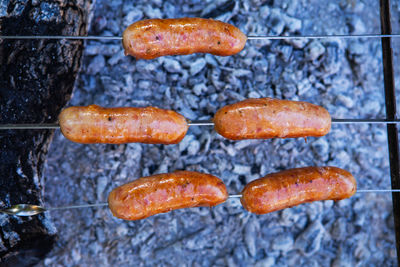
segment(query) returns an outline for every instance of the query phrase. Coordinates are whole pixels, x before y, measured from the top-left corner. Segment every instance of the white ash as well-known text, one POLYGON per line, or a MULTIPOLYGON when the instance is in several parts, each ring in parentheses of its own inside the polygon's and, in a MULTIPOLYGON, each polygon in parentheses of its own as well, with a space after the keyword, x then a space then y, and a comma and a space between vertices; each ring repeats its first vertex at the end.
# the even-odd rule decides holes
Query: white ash
MULTIPOLYGON (((39 266, 113 266, 124 265, 147 266, 283 266, 287 265, 316 266, 395 265, 396 257, 391 194, 371 194, 363 193, 341 202, 327 201, 303 205, 265 215, 252 215, 243 209, 237 198, 213 208, 193 208, 157 215, 141 221, 128 222, 113 217, 108 209, 101 208, 55 211, 51 214, 59 233, 58 245, 39 266)), ((251 97, 271 97, 307 101, 324 106, 336 118, 380 118, 385 115, 380 41, 368 39, 342 40, 326 40, 248 41, 243 51, 229 58, 206 55, 171 56, 145 61, 123 56, 121 43, 112 41, 87 41, 82 70, 70 105, 135 106, 151 105, 179 112, 190 119, 209 119, 221 107, 251 97)), ((273 172, 296 167, 332 165, 349 170, 356 177, 359 189, 390 188, 389 167, 385 125, 339 125, 333 124, 330 134, 321 138, 229 141, 216 134, 211 127, 191 127, 185 139, 178 145, 83 145, 70 142, 57 132, 50 150, 45 173, 45 199, 49 206, 105 202, 108 194, 113 188, 143 176, 183 169, 209 173, 222 178, 231 194, 239 193, 247 182, 273 172)), ((380 33, 378 1, 327 3, 323 1, 272 1, 247 0, 243 1, 159 1, 97 1, 90 35, 121 35, 125 27, 136 20, 158 17, 166 18, 202 15, 226 20, 250 35, 283 34, 289 35, 380 33)), ((395 9, 394 15, 398 17, 399 10, 395 9)))

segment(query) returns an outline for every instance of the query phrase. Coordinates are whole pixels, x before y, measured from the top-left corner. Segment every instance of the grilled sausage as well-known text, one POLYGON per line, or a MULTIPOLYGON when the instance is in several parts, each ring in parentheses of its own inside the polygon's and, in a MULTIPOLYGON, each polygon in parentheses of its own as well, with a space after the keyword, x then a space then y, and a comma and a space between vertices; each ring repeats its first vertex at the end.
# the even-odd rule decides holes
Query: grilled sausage
POLYGON ((69 140, 80 143, 102 143, 119 144, 133 142, 137 142, 155 144, 174 144, 180 142, 184 137, 188 129, 188 125, 186 120, 182 115, 170 110, 165 110, 153 107, 137 108, 130 107, 112 108, 105 108, 95 105, 83 107, 70 107, 63 110, 59 117, 59 122, 62 133, 69 140))
POLYGON ((152 19, 139 21, 129 26, 123 33, 123 46, 125 50, 125 55, 131 55, 139 59, 152 59, 163 56, 170 55, 185 55, 195 53, 209 53, 220 56, 227 56, 235 54, 241 51, 246 43, 247 37, 237 28, 232 25, 219 21, 211 19, 193 18, 180 18, 178 19, 152 19))
POLYGON ((164 213, 176 209, 205 206, 206 207, 214 206, 225 201, 228 197, 227 190, 223 182, 218 178, 212 175, 188 171, 179 171, 168 174, 162 174, 140 178, 130 183, 126 184, 114 189, 109 195, 108 201, 110 210, 116 217, 127 220, 138 220, 160 213, 164 213))
POLYGON ((339 200, 350 197, 356 193, 356 182, 353 176, 348 172, 342 169, 334 167, 303 167, 270 174, 260 179, 255 180, 246 185, 242 192, 241 202, 244 208, 250 212, 258 214, 263 214, 279 210, 308 202, 320 200, 339 200))
POLYGON ((323 136, 329 132, 331 125, 331 118, 327 110, 319 106, 310 103, 297 101, 281 100, 269 98, 262 98, 260 99, 249 99, 230 105, 225 106, 217 111, 214 117, 215 129, 219 134, 226 138, 234 140, 251 139, 287 138, 294 137, 323 136))

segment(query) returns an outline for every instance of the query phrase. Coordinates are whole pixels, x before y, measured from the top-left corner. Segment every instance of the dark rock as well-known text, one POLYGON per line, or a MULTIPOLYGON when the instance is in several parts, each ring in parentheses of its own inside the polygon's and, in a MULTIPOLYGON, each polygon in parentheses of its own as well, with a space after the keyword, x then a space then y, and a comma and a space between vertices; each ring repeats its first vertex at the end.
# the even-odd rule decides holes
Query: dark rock
MULTIPOLYGON (((82 41, 26 40, 2 40, 0 44, 0 123, 39 123, 56 121, 59 113, 69 99, 80 64, 83 45, 82 41)), ((0 131, 0 204, 2 208, 21 203, 43 205, 41 181, 43 166, 53 132, 49 130, 42 130, 14 131, 0 131)), ((84 0, 66 4, 66 1, 29 1, 13 0, 0 2, 0 35, 85 35, 89 11, 91 7, 91 0, 84 0)), ((13 216, 2 216, 0 240, 0 266, 27 266, 35 264, 51 249, 56 237, 56 231, 47 213, 39 216, 18 218, 13 216)))

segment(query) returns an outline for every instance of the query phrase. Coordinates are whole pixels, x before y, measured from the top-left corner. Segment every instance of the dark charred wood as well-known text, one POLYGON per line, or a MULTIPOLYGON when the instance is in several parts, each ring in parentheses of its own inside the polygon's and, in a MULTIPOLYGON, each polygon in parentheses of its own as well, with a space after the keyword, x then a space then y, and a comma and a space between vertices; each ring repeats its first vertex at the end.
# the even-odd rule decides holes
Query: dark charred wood
MULTIPOLYGON (((83 45, 82 41, 36 40, 0 40, 0 123, 18 123, 27 122, 31 123, 52 122, 56 121, 59 113, 69 100, 80 64, 83 45)), ((0 132, 0 209, 11 205, 22 203, 42 205, 42 188, 41 181, 43 168, 49 144, 54 132, 50 130, 9 130, 0 132)), ((55 0, 51 1, 23 0, 6 0, 0 2, 0 35, 85 35, 87 31, 88 18, 92 4, 92 0, 79 0, 71 1, 55 0)), ((0 266, 24 266, 36 264, 52 247, 56 239, 56 231, 51 221, 49 214, 29 217, 20 217, 5 215, 0 215, 0 266)))

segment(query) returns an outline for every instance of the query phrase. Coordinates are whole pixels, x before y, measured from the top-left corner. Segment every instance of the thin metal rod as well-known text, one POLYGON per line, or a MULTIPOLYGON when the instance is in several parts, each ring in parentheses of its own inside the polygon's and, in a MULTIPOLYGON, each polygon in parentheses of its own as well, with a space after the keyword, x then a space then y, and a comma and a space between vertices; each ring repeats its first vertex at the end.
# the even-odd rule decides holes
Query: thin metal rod
MULTIPOLYGON (((389 120, 385 119, 332 119, 332 124, 395 124, 400 123, 400 119, 389 120)), ((60 128, 59 123, 40 123, 38 124, 0 124, 0 130, 24 129, 56 129, 60 128)), ((193 121, 189 121, 188 124, 190 126, 212 126, 215 124, 209 120, 195 120, 193 121)))
POLYGON ((362 123, 371 124, 395 124, 400 123, 400 120, 398 119, 389 120, 387 119, 332 119, 332 123, 339 124, 364 124, 362 123))
MULTIPOLYGON (((279 40, 300 39, 325 39, 340 38, 344 39, 355 38, 399 38, 400 34, 358 34, 356 35, 314 35, 292 36, 247 36, 248 40, 279 40)), ((4 35, 0 37, 0 39, 56 39, 61 40, 59 39, 80 40, 120 40, 124 39, 120 36, 60 36, 37 36, 33 35, 27 36, 4 35)))
POLYGON ((357 35, 314 35, 292 36, 247 36, 248 40, 278 40, 299 39, 326 39, 339 38, 343 39, 356 38, 388 38, 393 37, 391 38, 396 38, 400 37, 400 34, 359 34, 357 35))
MULTIPOLYGON (((0 213, 11 215, 22 216, 32 216, 48 211, 63 210, 70 209, 87 208, 104 207, 109 205, 105 202, 103 203, 85 204, 77 205, 73 205, 57 207, 44 207, 39 205, 25 204, 20 204, 14 205, 8 208, 0 210, 0 213)), ((390 193, 400 192, 400 189, 367 189, 363 190, 357 190, 357 193, 381 193, 392 192, 390 193)), ((229 198, 241 198, 243 194, 235 194, 233 195, 229 195, 229 198)))
POLYGON ((365 189, 363 190, 357 190, 356 194, 357 193, 389 193, 387 192, 395 193, 400 192, 400 189, 365 189))
POLYGON ((77 40, 122 40, 122 37, 118 36, 0 36, 0 39, 56 39, 58 40, 62 39, 77 40))
MULTIPOLYGON (((96 207, 108 206, 108 203, 97 203, 95 204, 90 204, 76 205, 66 206, 60 207, 46 208, 46 211, 58 210, 67 209, 83 208, 96 207)), ((355 192, 358 193, 399 193, 400 189, 359 189, 355 192)), ((229 198, 241 198, 243 194, 232 194, 227 197, 229 198)))
POLYGON ((60 210, 65 209, 69 209, 84 208, 95 207, 99 207, 108 206, 108 203, 96 203, 94 204, 89 204, 75 205, 59 207, 52 207, 46 208, 46 211, 60 210))
POLYGON ((192 120, 194 121, 189 121, 188 124, 190 126, 214 126, 214 122, 213 122, 209 120, 192 120))
MULTIPOLYGON (((332 119, 332 124, 395 124, 400 123, 400 119, 393 120, 381 119, 335 119, 336 118, 332 119)), ((211 121, 207 120, 193 120, 195 121, 191 121, 187 124, 190 126, 212 126, 215 124, 211 121)))
MULTIPOLYGON (((399 193, 400 191, 400 189, 359 189, 361 190, 357 190, 356 193, 399 193)), ((237 194, 233 195, 229 195, 229 198, 240 198, 243 196, 240 194, 237 194)))
POLYGON ((39 124, 4 124, 0 125, 0 130, 22 129, 57 129, 60 127, 58 123, 43 123, 39 124))

